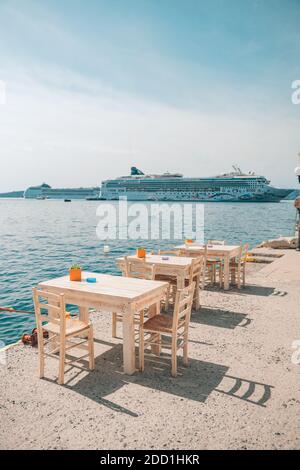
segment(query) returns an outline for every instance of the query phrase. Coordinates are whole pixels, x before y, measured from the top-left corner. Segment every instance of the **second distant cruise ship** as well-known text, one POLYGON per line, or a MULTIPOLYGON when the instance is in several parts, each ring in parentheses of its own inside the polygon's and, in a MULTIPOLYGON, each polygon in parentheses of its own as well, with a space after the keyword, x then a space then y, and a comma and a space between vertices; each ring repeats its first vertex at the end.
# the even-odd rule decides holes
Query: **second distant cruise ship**
POLYGON ((190 201, 213 202, 278 202, 287 197, 291 190, 279 189, 270 186, 270 182, 266 177, 257 175, 254 172, 244 173, 238 167, 234 166, 232 172, 213 177, 185 177, 178 173, 171 173, 167 172, 161 175, 153 174, 146 175, 140 170, 132 166, 130 175, 107 180, 102 182, 101 189, 101 195, 103 199, 112 200, 117 200, 121 197, 127 197, 128 200, 153 201, 190 201))
POLYGON ((100 187, 96 187, 82 188, 84 187, 76 188, 53 188, 49 185, 45 183, 38 186, 32 186, 24 191, 24 198, 29 199, 64 199, 68 198, 73 199, 86 199, 93 198, 98 199, 100 194, 100 187))

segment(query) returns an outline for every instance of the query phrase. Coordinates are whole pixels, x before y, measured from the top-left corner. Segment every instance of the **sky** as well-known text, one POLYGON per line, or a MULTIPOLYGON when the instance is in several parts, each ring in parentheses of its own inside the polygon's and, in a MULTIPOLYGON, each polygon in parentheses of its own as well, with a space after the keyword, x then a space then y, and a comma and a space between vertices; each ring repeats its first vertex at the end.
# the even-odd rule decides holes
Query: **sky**
POLYGON ((234 163, 246 171, 252 170, 270 178, 275 186, 298 187, 294 169, 299 162, 300 142, 300 106, 292 103, 292 82, 300 79, 300 0, 63 0, 0 0, 0 192, 22 189, 45 182, 54 187, 98 186, 105 179, 128 174, 132 165, 148 173, 180 172, 187 176, 209 176, 230 170, 234 163))

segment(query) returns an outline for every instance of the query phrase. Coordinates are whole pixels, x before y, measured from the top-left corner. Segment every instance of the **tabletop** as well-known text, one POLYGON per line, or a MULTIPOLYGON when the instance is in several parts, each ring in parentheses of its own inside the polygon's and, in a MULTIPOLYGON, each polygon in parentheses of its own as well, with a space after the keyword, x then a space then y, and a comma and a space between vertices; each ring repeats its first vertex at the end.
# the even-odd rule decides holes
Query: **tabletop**
POLYGON ((67 293, 71 295, 73 293, 80 293, 89 295, 91 297, 113 297, 118 300, 128 302, 136 301, 149 294, 155 294, 165 288, 167 284, 166 282, 148 280, 103 274, 87 272, 82 272, 82 281, 70 281, 69 275, 48 280, 39 283, 39 287, 45 290, 50 289, 58 290, 62 293, 67 293), (88 283, 85 279, 89 277, 97 278, 95 283, 88 283))
MULTIPOLYGON (((189 257, 181 257, 174 255, 153 255, 149 254, 144 258, 139 258, 135 255, 130 255, 126 257, 130 261, 144 262, 146 263, 164 266, 180 267, 185 268, 190 266, 193 260, 189 257)), ((122 256, 116 260, 121 262, 125 260, 122 256)))
MULTIPOLYGON (((240 245, 207 245, 207 251, 209 254, 214 252, 225 254, 229 254, 236 251, 240 249, 240 245)), ((205 246, 206 245, 201 245, 193 244, 187 245, 183 244, 183 245, 176 246, 175 249, 185 250, 189 252, 189 251, 193 252, 203 252, 204 254, 205 246)))

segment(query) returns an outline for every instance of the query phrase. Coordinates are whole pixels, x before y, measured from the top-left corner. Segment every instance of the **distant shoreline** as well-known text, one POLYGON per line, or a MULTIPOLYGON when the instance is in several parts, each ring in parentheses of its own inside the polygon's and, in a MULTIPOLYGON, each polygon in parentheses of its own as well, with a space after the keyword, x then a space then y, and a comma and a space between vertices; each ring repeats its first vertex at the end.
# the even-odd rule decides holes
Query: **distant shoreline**
POLYGON ((11 192, 1 193, 0 196, 2 198, 23 198, 24 192, 25 191, 9 191, 11 192))

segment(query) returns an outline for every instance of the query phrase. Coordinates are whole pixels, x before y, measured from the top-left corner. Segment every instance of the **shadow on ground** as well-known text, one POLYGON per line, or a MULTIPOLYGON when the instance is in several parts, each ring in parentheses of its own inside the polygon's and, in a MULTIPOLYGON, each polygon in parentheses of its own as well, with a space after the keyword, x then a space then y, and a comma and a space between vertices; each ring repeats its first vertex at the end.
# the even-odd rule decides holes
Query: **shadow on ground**
POLYGON ((235 286, 231 286, 229 290, 226 291, 217 286, 209 286, 205 287, 205 290, 213 292, 218 291, 223 293, 229 295, 231 294, 244 296, 245 295, 263 296, 267 297, 269 296, 276 295, 277 291, 275 287, 269 287, 252 284, 247 284, 246 286, 240 289, 239 289, 235 286))
POLYGON ((265 406, 271 395, 272 386, 233 376, 228 374, 229 367, 219 364, 192 359, 190 359, 188 368, 182 366, 180 357, 178 363, 178 377, 173 379, 170 375, 170 368, 171 362, 169 354, 163 354, 159 357, 147 354, 144 374, 137 372, 132 376, 125 375, 122 371, 122 344, 111 344, 112 348, 96 357, 95 366, 95 371, 88 373, 81 379, 82 367, 68 380, 68 370, 65 377, 66 382, 65 387, 117 412, 124 413, 132 417, 139 417, 138 413, 106 398, 114 392, 129 384, 137 384, 144 387, 198 402, 204 403, 213 392, 217 392, 260 406, 265 406))
POLYGON ((203 307, 197 312, 193 312, 191 319, 191 329, 193 323, 208 325, 216 327, 231 329, 238 327, 244 327, 248 326, 251 322, 247 315, 243 313, 233 312, 226 310, 219 309, 207 307, 203 307))

